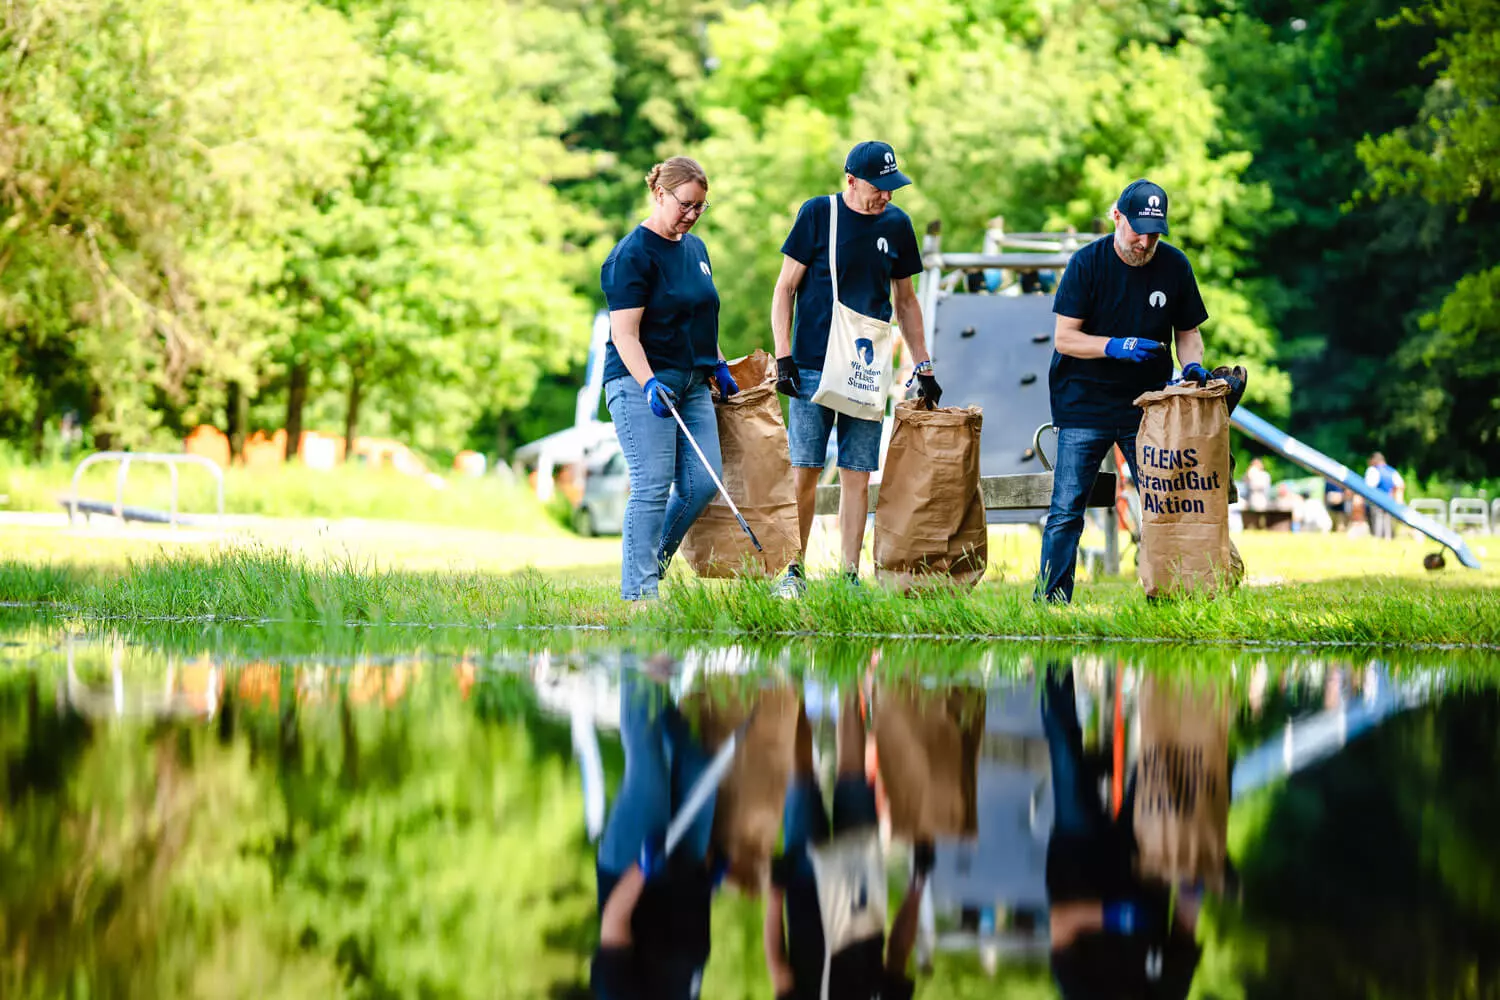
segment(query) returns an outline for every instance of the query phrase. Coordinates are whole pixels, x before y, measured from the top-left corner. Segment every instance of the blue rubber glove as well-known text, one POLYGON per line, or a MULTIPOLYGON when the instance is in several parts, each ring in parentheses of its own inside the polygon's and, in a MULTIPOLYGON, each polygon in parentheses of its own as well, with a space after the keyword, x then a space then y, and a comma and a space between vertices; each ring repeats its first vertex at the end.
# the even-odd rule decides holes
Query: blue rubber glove
POLYGON ((671 418, 671 413, 668 403, 675 407, 677 401, 675 395, 668 387, 653 376, 646 384, 643 390, 653 414, 661 418, 671 418))
POLYGON ((1165 345, 1161 342, 1145 338, 1129 337, 1131 338, 1112 338, 1106 343, 1105 350, 1107 357, 1139 363, 1151 360, 1156 354, 1164 349, 1165 345))
POLYGON ((721 401, 725 401, 739 392, 739 387, 731 375, 729 367, 726 361, 720 360, 716 366, 714 376, 718 386, 721 401))
POLYGON ((1211 378, 1209 371, 1200 363, 1195 362, 1187 365, 1182 369, 1181 380, 1185 382, 1195 382, 1202 386, 1211 378))
POLYGON ((1134 934, 1139 924, 1137 908, 1132 901, 1108 901, 1103 906, 1103 921, 1105 933, 1127 936, 1134 934))
POLYGON ((665 850, 665 841, 663 836, 649 837, 643 842, 638 860, 638 864, 646 881, 651 881, 662 874, 665 870, 667 865, 667 856, 665 850))

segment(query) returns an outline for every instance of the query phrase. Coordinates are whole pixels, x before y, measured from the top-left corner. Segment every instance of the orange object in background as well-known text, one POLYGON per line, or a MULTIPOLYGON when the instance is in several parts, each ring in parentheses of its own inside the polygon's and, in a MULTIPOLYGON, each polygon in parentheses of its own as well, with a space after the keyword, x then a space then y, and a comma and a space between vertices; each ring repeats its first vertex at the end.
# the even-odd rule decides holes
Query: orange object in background
POLYGON ((483 454, 470 450, 464 450, 456 454, 452 465, 454 470, 467 477, 478 478, 485 474, 487 462, 483 454))
MULTIPOLYGON (((427 461, 402 442, 387 438, 360 437, 355 439, 354 458, 371 469, 387 467, 406 475, 420 477, 428 475, 427 461)), ((300 437, 297 458, 306 468, 332 470, 345 461, 345 444, 343 436, 303 430, 300 437)), ((263 430, 255 431, 246 441, 238 461, 246 468, 274 468, 285 464, 287 435, 283 428, 269 433, 263 430)), ((226 469, 236 457, 232 455, 229 439, 222 431, 210 425, 199 425, 184 440, 185 453, 205 457, 226 469)), ((467 465, 461 466, 455 460, 455 466, 470 475, 483 475, 485 456, 472 452, 464 452, 459 456, 467 465)))

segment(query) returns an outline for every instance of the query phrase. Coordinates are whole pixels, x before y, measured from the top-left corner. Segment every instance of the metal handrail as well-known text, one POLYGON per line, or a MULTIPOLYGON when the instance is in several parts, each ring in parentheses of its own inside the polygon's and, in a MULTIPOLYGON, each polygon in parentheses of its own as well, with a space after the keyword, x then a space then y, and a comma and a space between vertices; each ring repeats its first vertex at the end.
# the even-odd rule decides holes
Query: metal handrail
POLYGON ((87 467, 97 462, 118 461, 120 466, 116 479, 115 516, 123 519, 123 492, 130 465, 135 461, 163 463, 168 466, 171 476, 171 505, 168 524, 176 528, 178 515, 178 465, 186 463, 205 467, 215 476, 217 491, 217 514, 221 524, 224 516, 224 484, 222 471, 217 464, 200 455, 165 453, 141 453, 118 451, 103 451, 86 456, 77 466, 72 481, 69 502, 69 521, 76 520, 79 500, 79 486, 82 474, 87 467))

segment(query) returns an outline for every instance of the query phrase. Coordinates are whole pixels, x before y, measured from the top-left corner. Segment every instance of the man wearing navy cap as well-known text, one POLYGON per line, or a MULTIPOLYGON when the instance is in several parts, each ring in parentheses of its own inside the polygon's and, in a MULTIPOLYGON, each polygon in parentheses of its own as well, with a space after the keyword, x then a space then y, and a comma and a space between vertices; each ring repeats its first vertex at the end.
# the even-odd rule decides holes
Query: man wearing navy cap
MULTIPOLYGON (((788 435, 797 494, 802 554, 804 558, 814 512, 816 485, 824 464, 829 436, 837 426, 841 544, 845 578, 856 584, 867 513, 869 478, 879 465, 882 422, 841 414, 811 401, 821 381, 833 311, 829 255, 831 199, 822 195, 805 201, 782 248, 784 259, 772 299, 772 329, 778 368, 777 390, 790 397, 788 435)), ((920 250, 909 216, 891 203, 892 192, 912 182, 899 168, 894 151, 885 142, 869 141, 855 145, 846 158, 845 190, 837 197, 837 257, 839 300, 855 312, 889 323, 894 315, 914 363, 919 395, 937 407, 941 394, 926 347, 922 314, 911 278, 922 270, 920 250)), ((787 569, 775 592, 780 596, 797 597, 806 590, 801 558, 787 569)))
POLYGON ((1142 412, 1132 403, 1141 393, 1160 388, 1173 376, 1170 344, 1174 343, 1184 379, 1205 382, 1210 375, 1203 365, 1204 348, 1199 328, 1208 317, 1191 266, 1183 252, 1160 239, 1168 233, 1168 196, 1161 187, 1143 178, 1127 186, 1111 211, 1115 232, 1093 242, 1071 257, 1054 300, 1055 325, 1054 350, 1049 376, 1052 418, 1058 437, 1051 504, 1044 531, 1038 596, 1061 603, 1071 602, 1077 547, 1082 531, 1086 502, 1103 460, 1118 443, 1137 482, 1136 437, 1142 412))

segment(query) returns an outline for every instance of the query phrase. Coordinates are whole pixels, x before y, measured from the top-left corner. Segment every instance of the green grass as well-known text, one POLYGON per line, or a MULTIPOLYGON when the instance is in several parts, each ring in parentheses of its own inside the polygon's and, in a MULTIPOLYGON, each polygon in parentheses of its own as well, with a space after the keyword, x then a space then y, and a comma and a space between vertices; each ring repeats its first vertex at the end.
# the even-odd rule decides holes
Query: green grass
POLYGON ((1220 599, 1147 604, 1136 584, 1106 581, 1081 587, 1071 608, 1033 604, 1026 582, 986 582, 971 592, 906 597, 872 585, 857 589, 815 579, 803 601, 778 601, 764 582, 704 582, 675 570, 657 603, 622 603, 613 583, 558 578, 531 571, 508 575, 465 569, 442 572, 378 569, 353 557, 317 561, 270 549, 228 549, 197 555, 158 555, 107 568, 11 559, 0 561, 0 601, 48 606, 68 613, 134 619, 239 619, 334 623, 481 626, 591 626, 653 634, 687 633, 764 637, 792 635, 966 637, 1016 636, 1054 639, 1328 643, 1386 646, 1445 644, 1475 648, 1500 646, 1500 590, 1450 574, 1428 580, 1368 578, 1246 588, 1220 599))
MULTIPOLYGON (((525 486, 509 486, 493 475, 477 479, 445 475, 441 489, 423 480, 391 471, 349 465, 326 471, 295 465, 250 470, 236 466, 224 473, 224 496, 226 513, 298 518, 354 518, 462 525, 502 531, 524 530, 557 535, 564 533, 525 486)), ((8 494, 7 510, 60 512, 58 498, 70 493, 74 465, 64 463, 22 464, 0 453, 0 494, 8 494)), ((170 473, 164 465, 132 464, 123 495, 123 503, 167 510, 170 504, 170 473)), ((216 510, 215 480, 205 469, 185 465, 179 472, 179 511, 208 514, 216 510)), ((81 497, 114 501, 118 463, 99 463, 86 469, 79 490, 81 497)))

